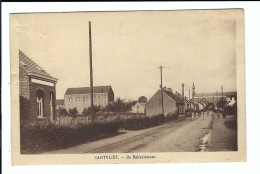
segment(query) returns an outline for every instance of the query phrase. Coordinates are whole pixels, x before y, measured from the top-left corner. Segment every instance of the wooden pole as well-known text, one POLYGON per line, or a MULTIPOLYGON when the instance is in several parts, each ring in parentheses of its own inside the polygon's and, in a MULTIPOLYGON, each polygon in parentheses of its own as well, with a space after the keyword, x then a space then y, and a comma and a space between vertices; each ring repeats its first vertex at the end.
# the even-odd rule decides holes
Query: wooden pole
POLYGON ((186 112, 185 111, 185 100, 184 95, 185 97, 184 92, 184 82, 182 85, 182 95, 184 106, 183 104, 184 107, 182 109, 182 113, 186 112))
POLYGON ((91 94, 91 114, 92 124, 94 124, 94 119, 93 104, 93 75, 92 60, 92 45, 91 30, 91 21, 89 21, 89 52, 90 68, 90 78, 91 94))
POLYGON ((190 107, 188 108, 191 108, 191 104, 190 99, 191 101, 190 96, 190 88, 189 90, 189 98, 190 106, 189 104, 190 107))
POLYGON ((161 87, 160 85, 161 89, 161 96, 162 102, 161 100, 162 104, 162 115, 164 115, 164 110, 163 97, 163 89, 162 76, 162 71, 163 67, 161 66, 158 68, 160 69, 161 81, 161 87))
POLYGON ((221 86, 222 96, 223 99, 223 86, 221 86))

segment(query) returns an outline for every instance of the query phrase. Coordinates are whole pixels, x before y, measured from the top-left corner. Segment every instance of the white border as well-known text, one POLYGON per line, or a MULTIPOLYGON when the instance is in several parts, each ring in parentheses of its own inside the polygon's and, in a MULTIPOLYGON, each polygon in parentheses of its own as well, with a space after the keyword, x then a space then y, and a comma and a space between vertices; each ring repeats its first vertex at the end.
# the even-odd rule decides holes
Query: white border
POLYGON ((145 173, 177 172, 186 173, 209 173, 213 174, 221 172, 226 173, 250 173, 251 169, 255 173, 259 173, 259 153, 260 141, 258 128, 260 123, 259 109, 259 93, 260 81, 259 83, 260 65, 260 24, 259 24, 260 10, 259 12, 260 2, 159 2, 132 2, 120 3, 116 2, 110 3, 96 2, 86 3, 59 3, 55 2, 49 3, 8 3, 2 3, 2 95, 2 138, 3 149, 2 158, 3 173, 23 173, 32 174, 61 173, 65 174, 70 173, 121 173, 134 173, 132 172, 145 173), (119 11, 126 10, 167 10, 190 9, 217 9, 220 8, 245 8, 246 65, 246 80, 247 84, 246 88, 247 114, 247 144, 248 162, 244 163, 211 163, 167 164, 148 164, 100 165, 85 165, 63 166, 11 166, 11 134, 10 130, 11 126, 10 119, 10 76, 9 21, 9 13, 30 12, 53 12, 76 11, 111 11, 115 10, 119 11))

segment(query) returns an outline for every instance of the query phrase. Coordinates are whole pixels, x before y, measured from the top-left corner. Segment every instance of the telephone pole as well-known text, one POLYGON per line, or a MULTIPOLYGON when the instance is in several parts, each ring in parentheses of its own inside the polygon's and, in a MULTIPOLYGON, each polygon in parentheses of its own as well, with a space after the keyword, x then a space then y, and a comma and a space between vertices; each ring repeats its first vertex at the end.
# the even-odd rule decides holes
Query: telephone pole
POLYGON ((94 110, 93 103, 93 75, 92 60, 92 45, 91 30, 91 21, 89 21, 89 52, 90 68, 90 78, 91 94, 91 116, 92 124, 94 124, 94 115, 93 108, 94 110))
POLYGON ((161 82, 160 89, 161 87, 161 98, 162 100, 161 99, 162 107, 162 115, 164 115, 164 110, 163 97, 163 89, 162 76, 162 69, 165 68, 161 66, 157 68, 161 69, 160 70, 161 82))
MULTIPOLYGON (((190 101, 190 88, 189 90, 189 103, 190 101)), ((191 108, 191 102, 189 105, 189 108, 191 108)))
POLYGON ((184 83, 182 83, 182 95, 184 106, 182 109, 182 113, 186 112, 185 111, 185 104, 184 91, 184 83))
POLYGON ((183 103, 184 101, 184 83, 182 83, 182 91, 183 103))
POLYGON ((223 99, 223 86, 221 85, 222 97, 223 99))
POLYGON ((216 104, 218 110, 218 92, 216 90, 216 104))

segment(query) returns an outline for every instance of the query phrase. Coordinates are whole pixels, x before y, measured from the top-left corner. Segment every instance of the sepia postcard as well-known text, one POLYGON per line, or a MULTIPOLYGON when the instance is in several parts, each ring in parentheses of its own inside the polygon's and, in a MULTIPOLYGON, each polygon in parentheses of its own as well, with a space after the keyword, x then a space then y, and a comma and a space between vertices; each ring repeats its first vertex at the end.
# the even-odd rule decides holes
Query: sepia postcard
POLYGON ((26 13, 10 14, 11 98, 12 165, 96 164, 123 163, 231 162, 246 162, 246 123, 245 100, 245 62, 244 9, 221 9, 219 10, 136 11, 99 12, 26 13))

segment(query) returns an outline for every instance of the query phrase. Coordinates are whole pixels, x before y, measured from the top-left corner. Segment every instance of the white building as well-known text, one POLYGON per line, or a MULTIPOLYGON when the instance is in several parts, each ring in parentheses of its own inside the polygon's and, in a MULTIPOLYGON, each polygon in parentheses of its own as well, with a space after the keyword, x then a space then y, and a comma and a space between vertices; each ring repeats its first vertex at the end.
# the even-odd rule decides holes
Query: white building
POLYGON ((145 111, 145 103, 141 102, 137 102, 133 107, 132 105, 132 109, 131 113, 143 113, 144 115, 145 111))

